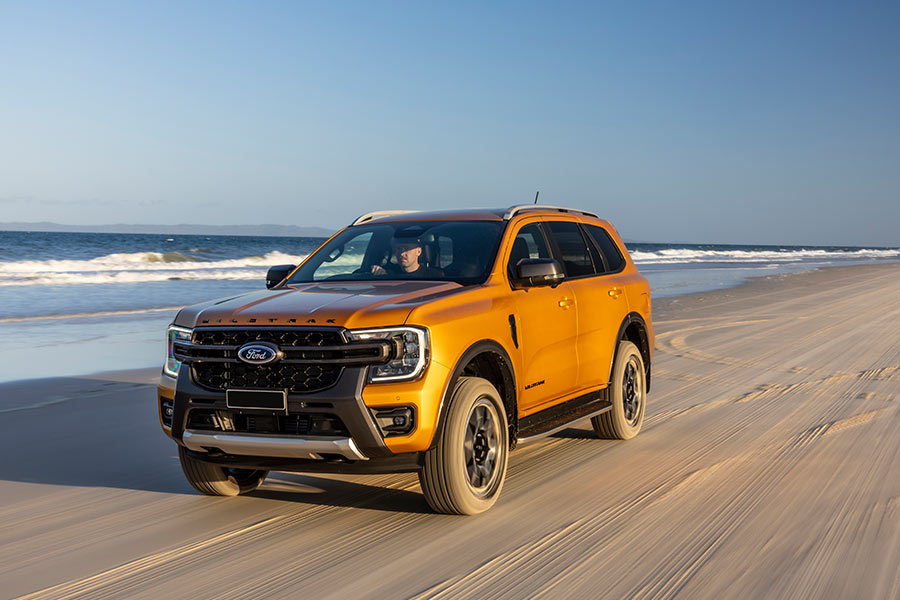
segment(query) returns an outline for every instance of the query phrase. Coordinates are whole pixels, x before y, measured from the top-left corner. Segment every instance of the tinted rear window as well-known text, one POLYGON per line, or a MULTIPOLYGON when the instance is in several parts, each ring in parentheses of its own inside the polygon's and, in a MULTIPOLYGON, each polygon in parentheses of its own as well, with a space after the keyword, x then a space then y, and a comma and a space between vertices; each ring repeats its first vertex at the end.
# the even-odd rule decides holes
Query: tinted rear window
POLYGON ((607 272, 616 272, 622 269, 625 264, 625 260, 622 255, 617 246, 607 231, 602 227, 591 225, 585 225, 585 228, 597 245, 603 256, 607 272))

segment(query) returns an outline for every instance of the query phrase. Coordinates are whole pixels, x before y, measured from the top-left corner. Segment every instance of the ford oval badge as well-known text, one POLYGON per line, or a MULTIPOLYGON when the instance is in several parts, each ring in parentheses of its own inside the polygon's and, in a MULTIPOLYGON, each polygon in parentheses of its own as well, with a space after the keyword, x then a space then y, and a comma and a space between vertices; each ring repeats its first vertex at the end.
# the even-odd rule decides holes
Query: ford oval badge
POLYGON ((254 342, 243 345, 237 352, 238 358, 243 362, 256 365, 264 365, 275 361, 281 358, 281 353, 277 347, 273 344, 262 342, 254 342))

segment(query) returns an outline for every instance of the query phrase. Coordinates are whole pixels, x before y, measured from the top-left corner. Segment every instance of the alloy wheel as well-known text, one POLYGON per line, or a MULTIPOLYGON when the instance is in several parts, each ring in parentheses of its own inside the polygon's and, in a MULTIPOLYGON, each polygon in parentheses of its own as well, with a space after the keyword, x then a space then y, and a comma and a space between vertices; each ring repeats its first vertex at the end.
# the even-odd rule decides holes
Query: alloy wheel
POLYGON ((641 415, 643 409, 642 402, 643 385, 641 367, 636 359, 631 357, 625 367, 622 385, 623 386, 622 393, 625 420, 633 427, 638 421, 641 415))
POLYGON ((464 442, 464 456, 466 473, 469 485, 477 493, 485 493, 489 491, 497 478, 497 466, 503 450, 500 446, 499 417, 493 405, 487 399, 481 398, 472 406, 468 416, 464 442))

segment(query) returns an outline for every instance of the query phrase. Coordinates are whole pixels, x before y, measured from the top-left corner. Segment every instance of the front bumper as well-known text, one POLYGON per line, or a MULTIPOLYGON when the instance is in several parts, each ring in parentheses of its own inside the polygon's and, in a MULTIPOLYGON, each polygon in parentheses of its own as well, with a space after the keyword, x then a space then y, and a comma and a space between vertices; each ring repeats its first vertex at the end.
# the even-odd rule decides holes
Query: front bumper
MULTIPOLYGON (((262 443, 247 439, 245 433, 218 431, 201 431, 187 428, 190 410, 211 410, 236 411, 226 406, 225 392, 209 390, 192 382, 190 368, 182 367, 177 380, 161 374, 158 390, 160 423, 165 433, 187 449, 195 458, 231 467, 303 472, 374 473, 413 471, 421 468, 423 453, 431 446, 449 369, 432 360, 422 377, 414 381, 367 384, 366 367, 345 367, 335 385, 319 392, 288 394, 288 417, 326 413, 338 416, 350 434, 336 442, 337 447, 319 445, 328 438, 321 436, 282 436, 268 433, 257 436, 262 443), (415 414, 414 427, 409 434, 384 437, 373 416, 373 411, 398 406, 412 406, 415 414), (274 451, 268 444, 280 437, 287 437, 289 443, 280 445, 274 451), (167 418, 164 413, 167 405, 171 407, 171 415, 167 418), (211 434, 219 444, 212 443, 211 434)), ((239 411, 264 415, 267 411, 239 411)))
POLYGON ((162 426, 175 441, 196 453, 211 456, 222 455, 251 456, 305 460, 337 460, 360 461, 392 456, 369 410, 363 402, 362 393, 366 375, 366 367, 346 367, 333 387, 315 393, 289 394, 287 400, 287 415, 292 416, 312 416, 326 414, 338 417, 348 432, 349 436, 252 434, 242 432, 189 429, 190 411, 221 412, 262 417, 277 415, 284 415, 284 411, 228 408, 224 392, 212 391, 197 385, 192 381, 189 368, 182 368, 176 382, 163 375, 160 386, 160 407, 168 398, 172 400, 171 427, 162 426))
POLYGON ((331 436, 311 437, 260 435, 237 433, 222 433, 185 430, 181 441, 185 447, 196 452, 209 452, 210 448, 225 454, 259 456, 313 460, 328 460, 338 456, 348 460, 369 460, 357 447, 352 438, 331 436))

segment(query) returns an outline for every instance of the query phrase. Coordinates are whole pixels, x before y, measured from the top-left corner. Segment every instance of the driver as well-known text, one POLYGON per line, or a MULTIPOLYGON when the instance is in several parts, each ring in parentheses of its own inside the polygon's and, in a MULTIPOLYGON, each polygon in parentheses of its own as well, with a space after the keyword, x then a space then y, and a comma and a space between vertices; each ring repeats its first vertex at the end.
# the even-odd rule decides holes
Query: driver
POLYGON ((396 264, 389 262, 386 266, 373 265, 370 272, 376 275, 399 275, 420 278, 428 278, 441 277, 442 273, 437 269, 425 266, 420 261, 423 251, 422 242, 417 239, 394 241, 394 253, 396 257, 396 264))

